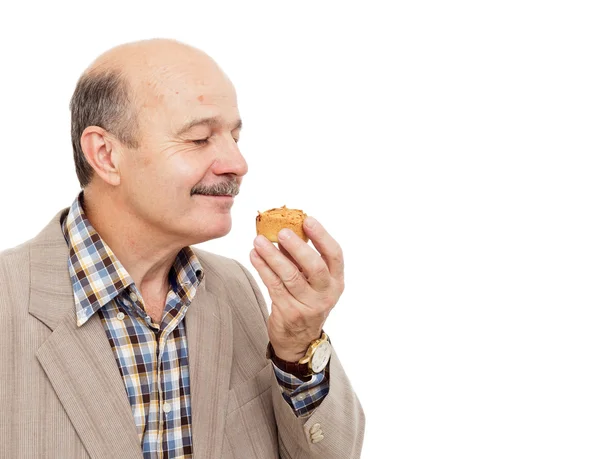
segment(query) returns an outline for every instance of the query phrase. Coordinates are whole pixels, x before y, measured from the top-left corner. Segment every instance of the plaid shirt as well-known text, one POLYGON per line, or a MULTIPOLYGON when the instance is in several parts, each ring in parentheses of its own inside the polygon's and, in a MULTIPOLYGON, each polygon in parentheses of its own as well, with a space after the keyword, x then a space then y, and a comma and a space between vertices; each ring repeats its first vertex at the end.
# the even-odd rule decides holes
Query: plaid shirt
MULTIPOLYGON (((100 316, 122 377, 134 417, 144 458, 192 458, 191 404, 187 343, 183 318, 203 277, 201 264, 190 247, 180 250, 169 273, 170 286, 161 323, 154 323, 145 310, 142 296, 129 274, 91 225, 84 213, 82 192, 74 202, 62 224, 63 233, 70 250, 69 267, 75 301, 77 325, 81 326, 97 312, 100 316)), ((329 390, 329 368, 306 383, 273 365, 283 396, 298 416, 307 416, 319 406, 329 390)))

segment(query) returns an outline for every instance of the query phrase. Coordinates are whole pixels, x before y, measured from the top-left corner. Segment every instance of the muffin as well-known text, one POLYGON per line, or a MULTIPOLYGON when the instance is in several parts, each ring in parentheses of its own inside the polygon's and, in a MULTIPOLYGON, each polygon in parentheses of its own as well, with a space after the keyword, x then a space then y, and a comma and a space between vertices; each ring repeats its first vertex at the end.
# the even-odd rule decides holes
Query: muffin
POLYGON ((280 230, 284 228, 290 229, 306 242, 309 240, 303 230, 303 224, 304 220, 307 216, 302 210, 294 209, 289 209, 284 205, 283 207, 271 209, 264 212, 259 211, 256 220, 257 235, 263 235, 272 242, 278 242, 277 236, 280 230))

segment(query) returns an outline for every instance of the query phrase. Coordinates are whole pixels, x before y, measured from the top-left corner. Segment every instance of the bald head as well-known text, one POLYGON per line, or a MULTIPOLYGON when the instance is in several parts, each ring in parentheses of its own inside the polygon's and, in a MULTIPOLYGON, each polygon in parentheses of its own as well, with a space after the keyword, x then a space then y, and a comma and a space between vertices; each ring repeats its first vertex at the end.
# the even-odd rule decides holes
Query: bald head
POLYGON ((203 79, 211 74, 226 78, 225 74, 221 71, 215 61, 203 51, 178 41, 166 39, 153 39, 130 43, 118 46, 109 50, 97 58, 86 71, 86 73, 102 72, 108 70, 119 71, 128 81, 134 90, 142 96, 150 90, 155 93, 162 91, 161 85, 174 78, 179 79, 189 77, 197 79, 203 79))
POLYGON ((129 67, 134 67, 147 68, 164 66, 170 63, 176 63, 183 59, 200 58, 215 63, 207 54, 200 50, 184 43, 170 39, 150 39, 123 44, 110 49, 96 58, 86 71, 87 72, 106 66, 114 68, 115 67, 122 69, 129 67))
POLYGON ((135 66, 143 63, 144 67, 164 64, 165 60, 171 57, 176 61, 178 57, 188 57, 196 55, 208 58, 205 52, 186 44, 172 39, 149 39, 122 44, 108 50, 96 58, 88 68, 88 71, 104 66, 107 66, 124 68, 130 65, 135 66))
POLYGON ((100 55, 85 71, 79 79, 70 104, 72 119, 72 142, 77 175, 82 189, 89 184, 93 176, 93 170, 87 162, 80 144, 81 135, 88 126, 98 126, 110 133, 130 149, 139 147, 140 126, 146 118, 156 116, 156 111, 195 101, 191 94, 200 86, 220 81, 233 87, 227 77, 212 58, 201 50, 175 40, 165 39, 153 39, 124 44, 113 48, 100 55), (186 95, 193 98, 185 100, 186 95))

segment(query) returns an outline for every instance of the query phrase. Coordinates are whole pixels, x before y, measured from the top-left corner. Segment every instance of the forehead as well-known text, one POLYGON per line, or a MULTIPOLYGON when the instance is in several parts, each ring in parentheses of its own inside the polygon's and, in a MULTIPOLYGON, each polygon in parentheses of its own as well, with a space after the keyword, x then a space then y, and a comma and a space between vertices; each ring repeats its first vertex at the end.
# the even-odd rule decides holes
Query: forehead
POLYGON ((141 106, 140 113, 141 117, 152 124, 160 123, 166 128, 171 130, 176 129, 193 119, 210 117, 221 119, 224 123, 228 123, 239 118, 239 113, 237 105, 237 97, 234 86, 222 71, 215 65, 206 65, 190 62, 182 62, 156 68, 144 78, 140 79, 137 89, 139 93, 141 106))

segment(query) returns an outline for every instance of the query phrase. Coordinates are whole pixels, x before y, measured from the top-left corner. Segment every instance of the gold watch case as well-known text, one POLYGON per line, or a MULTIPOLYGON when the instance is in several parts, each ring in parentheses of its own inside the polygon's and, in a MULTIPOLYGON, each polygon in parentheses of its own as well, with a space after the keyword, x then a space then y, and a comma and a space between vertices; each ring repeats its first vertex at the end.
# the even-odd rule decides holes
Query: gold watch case
POLYGON ((311 373, 320 373, 325 367, 330 359, 332 350, 330 341, 328 335, 323 331, 321 337, 311 342, 304 357, 299 360, 298 364, 308 364, 308 367, 311 373))

